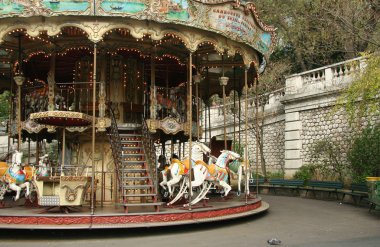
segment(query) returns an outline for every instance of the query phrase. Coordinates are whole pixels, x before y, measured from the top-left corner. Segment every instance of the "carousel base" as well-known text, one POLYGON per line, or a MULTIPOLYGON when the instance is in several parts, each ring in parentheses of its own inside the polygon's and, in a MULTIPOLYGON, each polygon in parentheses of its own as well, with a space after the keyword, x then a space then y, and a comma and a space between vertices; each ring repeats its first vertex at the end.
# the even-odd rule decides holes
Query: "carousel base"
POLYGON ((134 208, 127 214, 123 213, 123 207, 117 208, 115 206, 101 207, 97 206, 93 215, 92 215, 89 207, 84 206, 67 214, 59 210, 55 211, 44 211, 44 207, 37 207, 13 206, 0 209, 0 228, 15 229, 93 229, 160 227, 178 225, 195 224, 227 220, 245 217, 261 213, 269 209, 269 204, 261 200, 260 197, 246 201, 243 196, 224 200, 217 198, 211 198, 206 205, 199 206, 197 205, 193 206, 191 210, 179 206, 173 207, 168 207, 164 206, 160 207, 160 212, 156 212, 148 207, 134 208))

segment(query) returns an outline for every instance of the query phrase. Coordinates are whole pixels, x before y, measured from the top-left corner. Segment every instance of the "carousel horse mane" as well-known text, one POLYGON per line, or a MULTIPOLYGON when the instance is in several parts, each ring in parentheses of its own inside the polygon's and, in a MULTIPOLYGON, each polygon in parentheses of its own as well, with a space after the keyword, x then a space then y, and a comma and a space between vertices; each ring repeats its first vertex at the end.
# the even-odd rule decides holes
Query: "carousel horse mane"
POLYGON ((196 161, 199 160, 203 160, 203 154, 206 154, 211 152, 211 149, 204 144, 199 142, 194 142, 192 148, 192 160, 196 161))
POLYGON ((240 155, 232 151, 228 150, 222 150, 221 153, 217 159, 216 164, 218 166, 222 168, 226 168, 226 167, 230 161, 235 160, 240 158, 240 155))
POLYGON ((22 161, 22 159, 23 153, 16 150, 15 150, 13 154, 12 155, 12 165, 18 164, 16 165, 21 165, 22 161))

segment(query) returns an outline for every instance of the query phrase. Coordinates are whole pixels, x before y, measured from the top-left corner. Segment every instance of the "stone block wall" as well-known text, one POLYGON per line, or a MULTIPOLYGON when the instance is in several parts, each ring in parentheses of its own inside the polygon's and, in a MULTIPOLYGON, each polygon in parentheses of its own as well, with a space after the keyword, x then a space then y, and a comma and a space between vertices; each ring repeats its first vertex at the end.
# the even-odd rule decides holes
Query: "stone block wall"
POLYGON ((311 154, 314 146, 318 141, 327 140, 339 146, 339 148, 342 152, 342 156, 345 157, 349 147, 353 132, 346 115, 344 111, 340 110, 336 112, 332 112, 332 107, 324 107, 300 112, 300 119, 304 127, 302 129, 300 139, 302 140, 301 157, 303 161, 303 164, 310 164, 311 160, 311 154))
MULTIPOLYGON (((284 157, 285 153, 284 150, 284 146, 285 138, 284 131, 285 122, 282 115, 278 121, 270 122, 265 125, 263 130, 264 134, 264 143, 263 148, 264 156, 266 163, 266 167, 267 171, 273 172, 283 170, 284 166, 284 157)), ((256 156, 256 139, 253 130, 250 130, 248 134, 248 155, 252 169, 256 171, 256 162, 255 164, 256 156)), ((260 151, 259 154, 259 166, 258 168, 260 174, 261 172, 261 162, 260 151)), ((244 133, 241 139, 244 140, 244 133)))

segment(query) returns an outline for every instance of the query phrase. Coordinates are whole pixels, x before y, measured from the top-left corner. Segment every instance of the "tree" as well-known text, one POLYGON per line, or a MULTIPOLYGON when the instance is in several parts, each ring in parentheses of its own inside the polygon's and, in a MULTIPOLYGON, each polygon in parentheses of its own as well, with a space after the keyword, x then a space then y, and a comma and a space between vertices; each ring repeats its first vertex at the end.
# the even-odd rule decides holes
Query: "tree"
POLYGON ((380 113, 380 55, 377 54, 367 55, 367 65, 364 69, 358 76, 356 80, 345 89, 338 99, 337 102, 336 108, 340 108, 343 107, 346 111, 349 117, 350 123, 355 123, 360 124, 359 120, 363 117, 372 115, 380 113))
MULTIPOLYGON (((269 64, 264 72, 260 77, 258 81, 257 92, 253 86, 248 90, 248 98, 253 99, 255 107, 255 109, 249 111, 248 114, 244 114, 244 109, 241 109, 240 116, 238 112, 231 112, 238 118, 241 123, 247 119, 249 132, 257 139, 258 145, 258 149, 260 157, 261 171, 262 175, 266 177, 267 175, 266 162, 264 152, 264 143, 265 145, 264 135, 265 119, 270 115, 265 113, 265 106, 269 99, 270 94, 277 90, 284 88, 285 84, 285 79, 284 75, 290 70, 290 63, 283 60, 281 61, 273 61, 269 64)), ((240 98, 240 100, 244 101, 244 98, 240 98)), ((242 92, 245 92, 244 88, 242 92)))
POLYGON ((304 71, 349 59, 360 55, 360 52, 367 50, 377 50, 380 46, 380 26, 379 22, 380 14, 380 10, 378 1, 372 0, 353 0, 348 3, 346 0, 290 0, 286 1, 280 0, 258 0, 254 2, 258 5, 259 16, 263 18, 264 22, 273 25, 278 28, 278 51, 275 55, 280 55, 279 59, 291 59, 292 63, 292 72, 299 72, 304 71))
POLYGON ((348 154, 348 159, 350 163, 351 167, 353 181, 358 182, 364 182, 366 177, 371 176, 379 176, 380 170, 380 125, 372 127, 368 126, 354 139, 352 147, 348 154))

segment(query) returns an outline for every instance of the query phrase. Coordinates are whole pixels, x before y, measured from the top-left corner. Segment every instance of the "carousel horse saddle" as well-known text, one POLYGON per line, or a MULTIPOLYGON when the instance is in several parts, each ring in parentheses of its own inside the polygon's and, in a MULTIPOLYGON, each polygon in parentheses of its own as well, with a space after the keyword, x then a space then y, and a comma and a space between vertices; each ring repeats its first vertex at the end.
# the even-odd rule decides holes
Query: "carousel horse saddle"
POLYGON ((8 164, 5 162, 0 162, 0 177, 3 177, 6 173, 8 169, 8 164))

